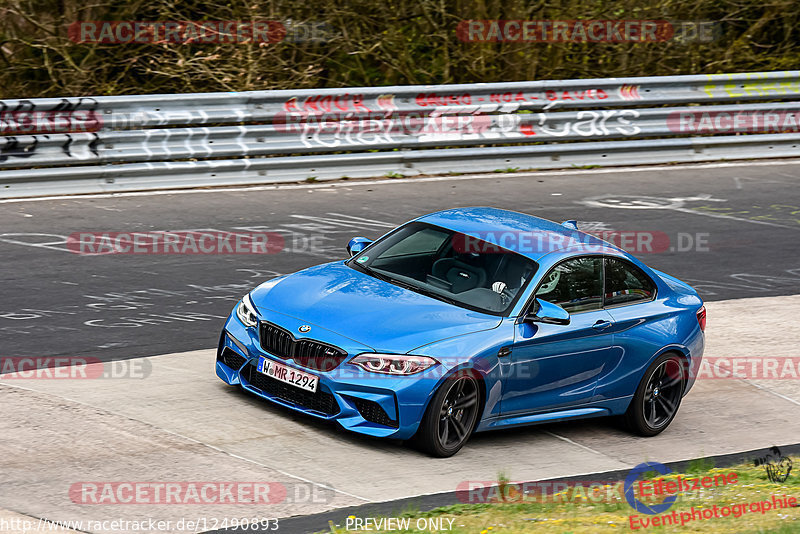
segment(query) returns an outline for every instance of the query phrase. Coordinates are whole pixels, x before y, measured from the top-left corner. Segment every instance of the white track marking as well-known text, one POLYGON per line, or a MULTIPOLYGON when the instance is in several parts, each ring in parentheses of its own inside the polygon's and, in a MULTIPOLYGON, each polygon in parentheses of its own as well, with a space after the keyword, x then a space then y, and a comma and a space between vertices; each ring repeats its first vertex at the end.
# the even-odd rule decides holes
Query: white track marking
POLYGON ((755 383, 750 380, 746 379, 742 379, 742 381, 748 384, 761 390, 774 395, 797 405, 800 406, 800 402, 789 397, 783 395, 768 388, 755 383))
POLYGON ((603 453, 581 444, 574 441, 568 438, 554 433, 549 431, 543 432, 565 442, 569 443, 592 453, 603 456, 608 456, 603 453))
POLYGON ((674 208, 673 211, 696 215, 700 215, 715 218, 734 220, 742 222, 765 225, 775 227, 794 229, 800 229, 796 226, 789 226, 771 222, 751 219, 741 218, 719 213, 708 212, 699 210, 694 210, 690 208, 674 208))
MULTIPOLYGON (((251 191, 305 189, 348 188, 352 187, 401 184, 428 182, 494 179, 505 174, 495 173, 481 173, 456 176, 438 176, 418 178, 392 179, 342 180, 332 180, 328 183, 310 184, 301 184, 295 183, 228 187, 224 186, 201 189, 180 189, 76 195, 62 195, 15 199, 1 199, 0 204, 11 203, 69 199, 74 200, 108 198, 186 194, 201 194, 251 191)), ((749 167, 800 165, 800 161, 793 160, 787 161, 773 161, 749 162, 737 162, 660 166, 613 167, 601 169, 584 169, 511 173, 514 178, 529 178, 553 176, 577 176, 660 171, 664 172, 686 170, 749 167)))

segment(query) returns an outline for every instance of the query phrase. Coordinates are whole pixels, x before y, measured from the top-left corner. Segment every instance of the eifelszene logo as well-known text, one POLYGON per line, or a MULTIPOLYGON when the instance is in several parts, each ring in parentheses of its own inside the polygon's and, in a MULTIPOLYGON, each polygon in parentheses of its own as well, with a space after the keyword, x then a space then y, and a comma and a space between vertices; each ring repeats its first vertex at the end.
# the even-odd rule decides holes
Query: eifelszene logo
POLYGON ((661 463, 653 462, 645 462, 634 467, 629 473, 625 480, 624 487, 624 494, 627 501, 637 512, 653 515, 662 513, 669 509, 677 499, 677 495, 671 495, 667 497, 659 504, 646 504, 636 498, 634 491, 635 484, 641 475, 654 471, 663 475, 671 474, 671 469, 661 463))

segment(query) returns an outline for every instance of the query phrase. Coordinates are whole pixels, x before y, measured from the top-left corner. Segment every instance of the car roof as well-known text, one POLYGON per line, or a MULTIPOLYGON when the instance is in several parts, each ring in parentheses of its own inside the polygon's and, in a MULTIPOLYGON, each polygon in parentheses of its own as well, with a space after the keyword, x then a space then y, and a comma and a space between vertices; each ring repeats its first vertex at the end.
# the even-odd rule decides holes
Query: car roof
POLYGON ((449 229, 453 231, 475 237, 499 247, 514 251, 536 261, 547 254, 554 253, 565 256, 588 250, 626 254, 619 248, 595 236, 562 225, 549 220, 513 211, 490 207, 466 207, 450 209, 429 214, 415 220, 449 229))

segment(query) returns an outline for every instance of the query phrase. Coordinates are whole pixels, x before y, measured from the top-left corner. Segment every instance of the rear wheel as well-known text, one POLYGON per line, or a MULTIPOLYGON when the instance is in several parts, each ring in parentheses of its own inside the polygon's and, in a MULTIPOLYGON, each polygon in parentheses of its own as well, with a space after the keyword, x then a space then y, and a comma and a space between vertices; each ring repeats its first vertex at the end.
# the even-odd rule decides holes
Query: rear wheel
POLYGON ((633 431, 643 436, 654 436, 665 430, 674 418, 680 405, 685 385, 685 369, 683 361, 677 354, 667 353, 656 359, 646 372, 636 392, 626 413, 625 418, 628 427, 633 431))
POLYGON ((430 455, 438 457, 449 457, 458 452, 466 442, 474 429, 477 422, 480 405, 480 393, 478 380, 469 374, 459 374, 447 379, 437 391, 428 407, 418 430, 415 440, 419 447, 430 455))

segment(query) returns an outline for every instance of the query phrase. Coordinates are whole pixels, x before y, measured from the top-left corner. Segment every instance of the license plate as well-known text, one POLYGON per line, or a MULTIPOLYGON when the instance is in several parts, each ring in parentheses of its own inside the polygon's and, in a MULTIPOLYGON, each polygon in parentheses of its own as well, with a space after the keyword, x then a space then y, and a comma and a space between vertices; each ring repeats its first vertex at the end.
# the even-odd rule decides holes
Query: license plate
POLYGON ((259 359, 257 370, 262 373, 270 377, 283 382, 313 393, 317 391, 319 378, 315 375, 302 371, 298 370, 262 356, 259 359))

